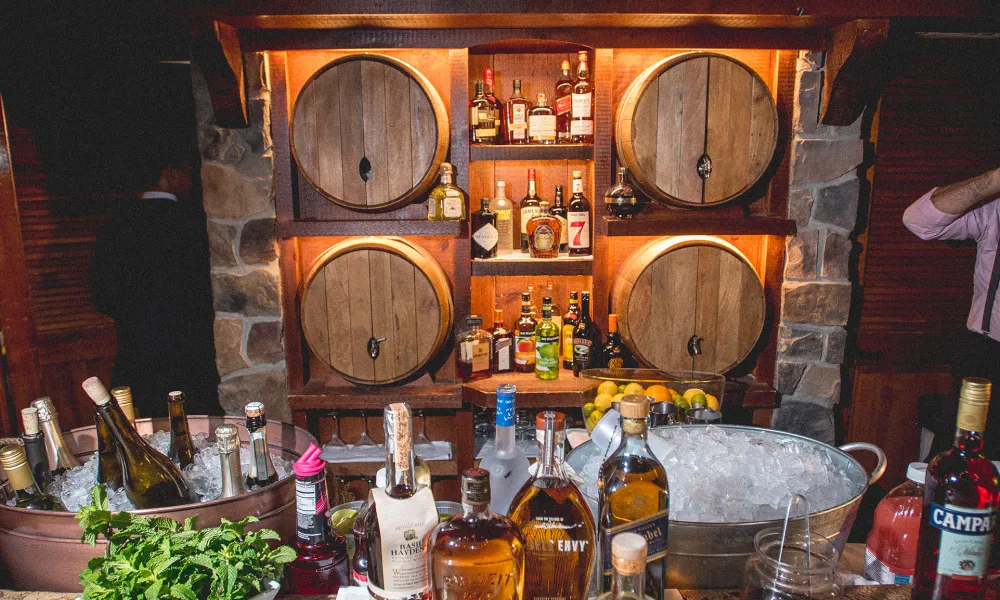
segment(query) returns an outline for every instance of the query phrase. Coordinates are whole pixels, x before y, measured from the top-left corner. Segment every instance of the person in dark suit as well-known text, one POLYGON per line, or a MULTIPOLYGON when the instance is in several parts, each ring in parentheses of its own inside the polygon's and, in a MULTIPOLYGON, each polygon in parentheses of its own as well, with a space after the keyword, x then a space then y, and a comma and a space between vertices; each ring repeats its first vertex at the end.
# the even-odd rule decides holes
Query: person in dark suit
POLYGON ((188 157, 156 157, 148 177, 148 190, 128 204, 99 232, 96 242, 91 290, 95 308, 114 319, 118 346, 111 384, 131 386, 135 405, 141 417, 166 416, 168 392, 178 390, 185 392, 187 414, 222 414, 217 391, 219 379, 215 364, 212 302, 204 214, 192 206, 192 162, 188 157))

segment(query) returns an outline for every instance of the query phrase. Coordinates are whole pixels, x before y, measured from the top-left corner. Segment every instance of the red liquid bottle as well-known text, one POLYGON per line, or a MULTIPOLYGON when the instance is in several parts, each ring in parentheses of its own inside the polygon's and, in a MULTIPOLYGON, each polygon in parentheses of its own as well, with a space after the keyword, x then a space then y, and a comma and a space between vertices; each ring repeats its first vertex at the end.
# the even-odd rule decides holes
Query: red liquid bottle
POLYGON ((331 529, 326 514, 329 504, 325 478, 325 463, 319 457, 321 450, 313 443, 293 465, 296 475, 296 528, 297 538, 293 546, 299 556, 286 567, 286 584, 288 593, 307 595, 336 595, 341 586, 350 586, 349 564, 347 558, 347 544, 343 535, 331 529))
POLYGON ((864 574, 867 579, 884 584, 908 584, 912 582, 916 559, 917 543, 921 522, 926 472, 927 464, 915 462, 909 464, 907 471, 907 481, 895 488, 880 501, 875 511, 873 527, 867 538, 864 574))

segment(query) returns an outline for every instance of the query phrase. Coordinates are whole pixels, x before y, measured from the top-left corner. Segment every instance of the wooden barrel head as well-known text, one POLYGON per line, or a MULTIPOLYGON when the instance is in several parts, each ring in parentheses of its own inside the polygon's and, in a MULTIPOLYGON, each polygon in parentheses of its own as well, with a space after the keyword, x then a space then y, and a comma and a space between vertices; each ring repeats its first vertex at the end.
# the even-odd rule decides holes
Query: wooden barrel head
POLYGON ((353 238, 332 246, 314 261, 303 284, 301 296, 301 317, 303 332, 311 350, 347 380, 364 385, 378 385, 399 382, 418 372, 439 352, 452 328, 454 311, 448 280, 440 265, 424 250, 399 238, 353 238), (372 345, 377 342, 378 353, 374 359, 371 355, 372 345))
POLYGON ((618 314, 619 331, 624 342, 641 362, 662 370, 694 370, 725 373, 748 356, 763 332, 766 308, 763 285, 754 268, 740 251, 723 240, 707 236, 683 236, 658 239, 642 247, 626 260, 616 275, 612 290, 611 310, 618 314), (695 335, 699 339, 700 354, 693 357, 690 352, 695 335))
POLYGON ((292 150, 299 169, 308 182, 334 203, 358 211, 386 211, 405 205, 427 192, 436 181, 438 168, 445 156, 449 140, 448 118, 444 103, 432 84, 411 66, 395 58, 374 54, 357 54, 336 59, 317 71, 301 89, 293 107, 290 128, 292 150))
POLYGON ((747 191, 764 174, 775 152, 778 132, 777 109, 766 84, 753 70, 736 60, 719 54, 698 52, 671 57, 649 67, 627 89, 619 107, 616 123, 616 140, 619 159, 628 168, 635 183, 651 199, 677 207, 704 208, 734 200, 747 191))

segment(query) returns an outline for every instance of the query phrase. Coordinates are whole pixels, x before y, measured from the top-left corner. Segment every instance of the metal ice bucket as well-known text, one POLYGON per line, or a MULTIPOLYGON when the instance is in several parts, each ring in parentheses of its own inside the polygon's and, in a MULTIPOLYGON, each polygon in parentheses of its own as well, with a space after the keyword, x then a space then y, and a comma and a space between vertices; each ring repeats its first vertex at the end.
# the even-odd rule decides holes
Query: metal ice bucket
MULTIPOLYGON (((88 560, 102 553, 105 546, 101 543, 95 548, 80 542, 81 531, 74 513, 25 510, 0 504, 0 568, 8 571, 16 589, 61 592, 81 591, 78 574, 86 567, 88 560)), ((285 541, 293 538, 295 526, 295 494, 294 477, 289 477, 276 484, 236 497, 168 508, 137 511, 137 514, 166 516, 179 521, 197 514, 199 526, 217 526, 222 518, 236 521, 250 515, 258 516, 260 523, 256 526, 276 530, 285 541)), ((272 452, 288 459, 296 459, 316 439, 303 429, 279 422, 270 421, 267 425, 268 442, 272 452)), ((74 429, 63 434, 70 449, 83 463, 97 448, 95 426, 74 429)), ((245 421, 240 417, 188 416, 189 432, 213 434, 215 427, 224 423, 241 424, 245 421)), ((137 419, 136 427, 140 434, 148 435, 157 430, 169 430, 169 419, 137 419)), ((249 442, 245 428, 239 427, 242 442, 249 442)))

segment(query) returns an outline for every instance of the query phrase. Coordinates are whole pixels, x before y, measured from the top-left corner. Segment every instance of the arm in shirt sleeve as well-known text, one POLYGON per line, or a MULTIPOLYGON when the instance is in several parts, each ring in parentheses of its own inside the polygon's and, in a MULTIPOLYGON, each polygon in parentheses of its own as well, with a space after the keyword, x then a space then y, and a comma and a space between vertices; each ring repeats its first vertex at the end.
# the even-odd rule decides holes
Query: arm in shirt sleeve
POLYGON ((907 208, 903 216, 903 224, 913 233, 923 240, 956 240, 973 239, 978 240, 985 230, 983 220, 986 212, 992 203, 988 203, 959 215, 946 213, 935 207, 932 201, 932 197, 937 188, 934 188, 925 194, 907 208))

